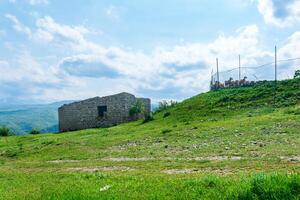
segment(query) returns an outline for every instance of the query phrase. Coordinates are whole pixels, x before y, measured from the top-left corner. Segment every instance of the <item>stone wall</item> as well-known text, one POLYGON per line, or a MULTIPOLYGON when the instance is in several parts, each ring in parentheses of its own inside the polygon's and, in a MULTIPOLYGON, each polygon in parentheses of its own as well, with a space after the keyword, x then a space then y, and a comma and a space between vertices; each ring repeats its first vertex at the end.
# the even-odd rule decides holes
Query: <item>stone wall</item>
MULTIPOLYGON (((79 130, 84 129, 91 128, 104 127, 108 127, 126 122, 133 121, 132 117, 130 117, 129 113, 130 109, 137 99, 134 95, 127 93, 121 93, 115 95, 103 97, 97 97, 69 104, 63 106, 58 109, 59 119, 59 128, 60 132, 79 130), (107 112, 105 112, 103 117, 99 117, 98 112, 98 106, 107 106, 107 112)), ((151 100, 144 98, 138 98, 144 103, 145 107, 146 114, 150 114, 151 110, 151 100)), ((141 114, 137 119, 144 117, 141 114)))

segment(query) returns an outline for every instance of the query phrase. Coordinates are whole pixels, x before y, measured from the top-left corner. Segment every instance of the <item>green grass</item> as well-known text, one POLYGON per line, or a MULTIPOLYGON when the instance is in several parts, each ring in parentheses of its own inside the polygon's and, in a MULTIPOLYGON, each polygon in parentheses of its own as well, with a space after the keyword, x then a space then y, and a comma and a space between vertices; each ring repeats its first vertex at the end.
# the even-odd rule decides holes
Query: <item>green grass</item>
POLYGON ((193 97, 173 107, 155 114, 154 120, 147 123, 140 121, 103 129, 93 129, 60 134, 31 135, 0 138, 0 199, 300 199, 300 83, 299 79, 279 82, 275 97, 273 82, 267 82, 251 87, 236 88, 210 92, 193 97))

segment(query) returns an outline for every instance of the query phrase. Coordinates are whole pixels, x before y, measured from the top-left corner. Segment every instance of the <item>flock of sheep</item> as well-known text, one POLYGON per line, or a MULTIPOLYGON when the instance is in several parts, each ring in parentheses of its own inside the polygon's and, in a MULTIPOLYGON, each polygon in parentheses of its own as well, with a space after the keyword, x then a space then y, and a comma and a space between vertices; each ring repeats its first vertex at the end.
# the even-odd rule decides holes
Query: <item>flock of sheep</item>
POLYGON ((222 83, 218 81, 211 81, 211 90, 213 90, 225 88, 237 87, 244 86, 250 86, 255 84, 257 82, 253 81, 247 81, 247 77, 246 75, 243 79, 239 80, 233 80, 233 79, 231 76, 229 80, 225 81, 225 83, 222 83))

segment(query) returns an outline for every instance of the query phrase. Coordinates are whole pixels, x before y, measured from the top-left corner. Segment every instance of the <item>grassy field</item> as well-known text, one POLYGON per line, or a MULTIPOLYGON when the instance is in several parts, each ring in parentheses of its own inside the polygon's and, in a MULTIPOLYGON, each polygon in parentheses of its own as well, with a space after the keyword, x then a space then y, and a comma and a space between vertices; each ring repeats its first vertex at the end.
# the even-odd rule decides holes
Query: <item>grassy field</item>
POLYGON ((253 87, 236 88, 210 92, 193 97, 173 107, 155 114, 153 121, 146 123, 140 121, 103 129, 95 129, 59 134, 52 134, 17 136, 0 138, 0 199, 147 199, 300 199, 300 79, 279 82, 275 96, 274 84, 270 82, 262 83, 253 87))

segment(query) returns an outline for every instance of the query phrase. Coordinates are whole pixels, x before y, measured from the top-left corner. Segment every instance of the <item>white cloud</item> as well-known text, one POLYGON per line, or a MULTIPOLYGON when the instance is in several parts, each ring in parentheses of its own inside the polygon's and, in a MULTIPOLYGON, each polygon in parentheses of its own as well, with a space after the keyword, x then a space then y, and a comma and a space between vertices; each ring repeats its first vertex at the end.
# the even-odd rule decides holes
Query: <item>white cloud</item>
MULTIPOLYGON (((58 58, 57 65, 53 66, 38 62, 30 54, 22 53, 17 57, 18 63, 6 64, 2 72, 9 72, 1 81, 12 81, 17 85, 23 81, 24 85, 28 84, 28 96, 33 99, 44 100, 82 99, 94 96, 99 96, 125 91, 132 92, 141 96, 148 96, 155 100, 164 99, 183 99, 207 90, 209 86, 211 69, 215 67, 215 57, 220 58, 220 71, 237 67, 238 63, 237 56, 242 54, 242 66, 254 66, 273 61, 273 52, 267 51, 260 45, 260 30, 255 24, 239 28, 234 35, 229 36, 222 34, 211 43, 185 43, 172 47, 157 47, 152 52, 148 53, 116 47, 105 47, 86 38, 92 31, 82 26, 71 26, 58 23, 52 18, 47 16, 37 19, 36 26, 31 32, 37 42, 42 42, 48 45, 58 45, 59 49, 68 52, 66 56, 58 58), (18 74, 13 76, 8 74, 18 74)), ((289 38, 286 45, 279 49, 281 58, 296 56, 295 52, 300 52, 300 33, 296 33, 289 38)), ((27 89, 22 87, 22 92, 27 89)))
MULTIPOLYGON (((152 54, 146 54, 142 52, 129 51, 119 48, 105 48, 95 44, 94 45, 103 51, 98 52, 93 48, 90 49, 90 54, 74 56, 77 58, 84 58, 86 64, 86 70, 89 70, 88 59, 96 60, 117 71, 122 75, 122 79, 137 83, 126 89, 146 96, 151 95, 155 98, 163 97, 168 98, 175 98, 179 99, 187 97, 208 89, 210 77, 211 68, 215 66, 215 58, 219 57, 221 62, 220 69, 223 70, 237 66, 237 58, 238 54, 243 54, 243 64, 248 65, 257 64, 257 59, 269 58, 270 53, 262 50, 259 44, 259 32, 258 27, 254 25, 239 28, 235 36, 230 36, 220 35, 214 42, 207 44, 202 43, 188 44, 184 44, 170 48, 166 48, 158 47, 152 54)), ((72 63, 76 66, 76 61, 72 63)), ((77 61, 78 59, 72 60, 77 61)))
POLYGON ((36 38, 44 42, 55 42, 56 44, 60 44, 60 46, 62 46, 66 45, 74 50, 84 52, 91 50, 97 51, 101 51, 101 48, 93 43, 88 41, 85 39, 85 35, 91 33, 88 29, 83 26, 73 26, 63 25, 58 23, 54 21, 54 19, 48 16, 45 17, 37 19, 36 25, 37 27, 36 33, 36 38))
POLYGON ((68 57, 63 59, 59 64, 60 69, 65 71, 69 74, 74 76, 83 77, 92 77, 97 78, 101 77, 114 78, 121 76, 121 75, 114 67, 109 65, 105 60, 100 59, 100 58, 93 55, 76 55, 78 56, 74 56, 68 57))
POLYGON ((120 19, 120 10, 116 7, 112 5, 108 7, 105 12, 106 16, 111 19, 117 21, 120 19))
MULTIPOLYGON (((258 41, 259 29, 254 25, 243 27, 238 30, 235 36, 228 36, 220 35, 214 42, 207 44, 202 43, 188 44, 184 44, 170 48, 157 47, 152 53, 148 54, 141 52, 114 47, 107 48, 86 39, 86 35, 89 34, 89 30, 81 26, 70 26, 60 24, 50 17, 45 17, 37 20, 36 29, 32 34, 41 41, 51 44, 68 44, 61 48, 71 49, 70 56, 61 59, 53 70, 56 72, 49 76, 54 80, 64 80, 64 87, 60 88, 45 88, 42 93, 48 93, 44 97, 40 94, 38 98, 50 98, 54 100, 63 99, 74 99, 77 94, 79 98, 106 94, 115 91, 121 92, 122 90, 131 91, 144 96, 150 95, 154 98, 171 98, 182 99, 208 89, 211 67, 215 65, 215 57, 219 57, 222 61, 221 70, 227 69, 224 65, 236 65, 236 58, 239 53, 245 55, 244 59, 244 63, 251 63, 255 62, 255 57, 265 55, 265 51, 259 50, 258 41), (116 85, 106 87, 107 83, 115 84, 116 85), (78 93, 79 89, 82 90, 81 94, 78 93), (100 88, 91 90, 97 86, 100 88)), ((21 59, 30 66, 34 66, 39 70, 29 73, 23 73, 24 76, 30 76, 30 74, 36 74, 38 78, 43 76, 41 68, 28 60, 21 59)))
MULTIPOLYGON (((49 4, 49 1, 47 0, 26 0, 27 4, 28 2, 29 4, 34 6, 35 5, 40 5, 44 4, 45 5, 49 4)), ((8 0, 9 3, 17 3, 17 0, 8 0)))
POLYGON ((280 57, 284 59, 292 58, 296 58, 299 57, 300 47, 300 31, 297 31, 289 37, 286 44, 281 48, 280 49, 280 57))
POLYGON ((0 28, 0 37, 5 36, 6 35, 6 31, 5 30, 1 30, 0 28))
POLYGON ((0 68, 7 68, 9 65, 7 61, 0 60, 0 68))
POLYGON ((281 77, 285 78, 289 78, 293 77, 294 73, 295 70, 299 70, 300 68, 300 63, 299 56, 298 52, 300 51, 300 31, 297 31, 289 37, 286 43, 283 47, 279 48, 278 57, 279 60, 284 60, 294 58, 298 58, 298 59, 290 61, 284 62, 286 61, 280 62, 279 63, 279 69, 281 69, 281 77))
POLYGON ((0 61, 0 72, 1 76, 0 85, 0 95, 2 100, 28 102, 34 100, 45 100, 41 97, 49 88, 64 87, 64 82, 65 78, 62 78, 55 66, 47 66, 42 64, 38 61, 27 51, 21 51, 13 57, 12 62, 4 61, 0 61))
POLYGON ((49 1, 47 0, 29 0, 29 3, 32 5, 45 4, 49 4, 49 1))
POLYGON ((0 69, 1 79, 1 81, 22 81, 26 82, 29 80, 32 82, 38 83, 49 82, 55 82, 56 78, 50 75, 52 75, 52 73, 48 73, 52 70, 52 67, 44 67, 29 53, 31 52, 24 51, 20 51, 14 58, 14 62, 9 63, 8 61, 4 62, 5 65, 2 65, 0 69))
POLYGON ((63 39, 69 39, 74 41, 78 41, 80 42, 84 40, 83 34, 85 34, 89 32, 86 28, 78 26, 73 27, 65 25, 61 25, 55 22, 51 17, 47 16, 46 17, 38 19, 36 25, 37 23, 38 30, 40 30, 47 31, 49 34, 56 35, 62 38, 63 39))
POLYGON ((296 0, 287 0, 283 1, 275 0, 258 0, 258 9, 259 11, 263 16, 266 23, 269 24, 279 27, 285 27, 291 25, 296 22, 300 22, 300 2, 296 0))
POLYGON ((24 25, 18 20, 16 16, 10 14, 6 14, 5 17, 11 21, 11 23, 12 21, 14 25, 13 26, 14 29, 19 32, 24 33, 28 36, 31 37, 32 33, 30 28, 24 25))

